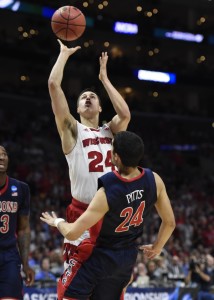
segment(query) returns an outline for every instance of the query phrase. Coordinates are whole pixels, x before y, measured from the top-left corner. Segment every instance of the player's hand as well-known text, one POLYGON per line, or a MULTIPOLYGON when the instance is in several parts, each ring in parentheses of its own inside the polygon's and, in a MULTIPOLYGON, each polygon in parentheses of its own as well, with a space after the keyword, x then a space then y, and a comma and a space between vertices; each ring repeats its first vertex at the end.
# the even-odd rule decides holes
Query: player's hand
POLYGON ((57 217, 55 213, 56 212, 52 212, 51 214, 47 212, 43 212, 42 215, 42 217, 40 217, 41 220, 51 226, 55 227, 55 226, 54 222, 57 217))
POLYGON ((100 69, 99 75, 99 79, 102 81, 107 78, 107 65, 108 57, 107 52, 102 52, 101 56, 99 57, 100 69))
POLYGON ((35 275, 35 271, 28 266, 29 267, 23 268, 23 270, 26 276, 25 282, 26 286, 30 286, 34 283, 35 275))
POLYGON ((153 259, 161 253, 162 249, 155 249, 154 245, 152 244, 148 245, 143 245, 138 247, 140 248, 138 249, 143 250, 144 255, 149 259, 153 259))
POLYGON ((69 48, 65 45, 64 45, 60 39, 57 39, 58 43, 59 41, 60 47, 60 52, 64 52, 68 54, 68 56, 72 55, 73 54, 78 50, 81 49, 81 46, 77 46, 75 47, 69 48))

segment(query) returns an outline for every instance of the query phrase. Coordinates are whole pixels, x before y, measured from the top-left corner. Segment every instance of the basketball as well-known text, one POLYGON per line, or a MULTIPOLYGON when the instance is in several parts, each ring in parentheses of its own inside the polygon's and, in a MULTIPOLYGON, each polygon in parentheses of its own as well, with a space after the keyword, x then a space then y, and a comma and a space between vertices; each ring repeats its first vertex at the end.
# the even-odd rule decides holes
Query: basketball
POLYGON ((73 41, 77 39, 82 35, 85 30, 86 24, 86 20, 84 14, 77 8, 73 6, 63 6, 56 10, 52 16, 51 21, 51 26, 54 33, 59 39, 66 41, 73 41))

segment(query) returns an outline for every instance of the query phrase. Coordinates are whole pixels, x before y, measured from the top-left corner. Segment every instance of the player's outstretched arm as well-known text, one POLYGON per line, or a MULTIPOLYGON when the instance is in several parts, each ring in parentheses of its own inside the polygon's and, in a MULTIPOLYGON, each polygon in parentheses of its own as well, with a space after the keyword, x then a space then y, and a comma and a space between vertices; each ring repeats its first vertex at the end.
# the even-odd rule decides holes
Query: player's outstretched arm
POLYGON ((61 218, 57 218, 56 214, 53 211, 51 214, 47 212, 42 213, 40 219, 49 225, 57 227, 61 233, 66 239, 71 240, 75 240, 79 238, 86 230, 90 228, 98 222, 106 214, 109 209, 107 202, 106 195, 103 188, 100 188, 96 193, 94 197, 88 207, 86 211, 73 223, 64 222, 66 221, 61 218))
POLYGON ((175 219, 171 204, 167 194, 166 189, 164 183, 161 178, 158 174, 154 173, 157 189, 157 201, 155 205, 157 211, 162 221, 157 236, 156 240, 153 244, 149 245, 145 245, 138 247, 142 250, 144 250, 144 254, 150 259, 152 259, 156 257, 156 256, 160 254, 163 248, 171 236, 174 230, 176 225, 175 223, 175 219))
POLYGON ((120 131, 126 130, 130 121, 131 117, 130 111, 128 106, 124 99, 121 95, 112 84, 108 78, 107 73, 107 65, 108 57, 107 52, 102 52, 102 53, 99 59, 100 65, 100 67, 99 78, 103 85, 111 101, 113 106, 116 113, 116 114, 110 122, 109 124, 111 129, 113 133, 116 133, 120 131))
POLYGON ((51 71, 48 81, 49 94, 50 94, 53 113, 54 113, 57 127, 60 136, 62 141, 62 145, 64 153, 68 153, 72 147, 72 139, 62 137, 64 132, 68 135, 75 136, 76 132, 76 122, 75 118, 71 115, 67 101, 64 93, 61 87, 63 76, 64 68, 68 58, 82 47, 78 46, 73 48, 69 48, 63 44, 59 39, 60 49, 60 53, 51 71), (66 144, 63 143, 66 139, 66 144), (71 144, 68 144, 70 140, 71 144))

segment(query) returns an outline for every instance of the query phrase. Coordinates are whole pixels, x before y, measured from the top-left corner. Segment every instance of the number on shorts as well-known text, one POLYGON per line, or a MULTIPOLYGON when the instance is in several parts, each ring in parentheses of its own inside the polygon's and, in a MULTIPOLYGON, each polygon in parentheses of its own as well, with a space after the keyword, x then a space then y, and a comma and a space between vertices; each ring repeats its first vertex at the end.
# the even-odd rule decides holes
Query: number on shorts
POLYGON ((121 217, 125 217, 125 219, 115 230, 115 232, 123 232, 128 231, 130 226, 139 226, 143 221, 143 214, 145 206, 145 201, 142 201, 139 206, 136 212, 133 215, 133 208, 131 207, 127 207, 121 211, 120 216, 121 217))

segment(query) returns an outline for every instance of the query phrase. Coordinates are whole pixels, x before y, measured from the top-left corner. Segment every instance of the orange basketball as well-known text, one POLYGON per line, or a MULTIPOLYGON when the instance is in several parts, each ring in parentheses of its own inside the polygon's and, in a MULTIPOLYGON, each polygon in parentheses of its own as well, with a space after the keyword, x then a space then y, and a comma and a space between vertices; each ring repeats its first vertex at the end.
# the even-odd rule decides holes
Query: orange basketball
POLYGON ((72 41, 77 39, 82 35, 85 30, 86 24, 86 20, 84 14, 77 8, 73 6, 63 6, 56 10, 52 16, 51 21, 51 26, 54 33, 59 39, 66 41, 72 41))

